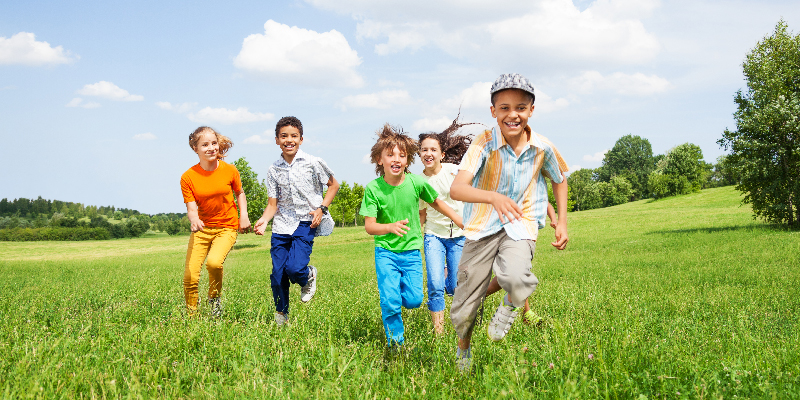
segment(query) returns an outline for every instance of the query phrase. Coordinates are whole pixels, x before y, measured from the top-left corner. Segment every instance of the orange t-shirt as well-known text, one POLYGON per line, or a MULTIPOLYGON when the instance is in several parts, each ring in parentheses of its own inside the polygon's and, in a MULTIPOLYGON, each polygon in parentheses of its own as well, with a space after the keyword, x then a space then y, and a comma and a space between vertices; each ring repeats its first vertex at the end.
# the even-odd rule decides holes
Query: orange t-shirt
POLYGON ((233 193, 243 191, 239 172, 234 166, 219 159, 219 166, 213 171, 205 171, 199 163, 188 170, 181 176, 181 188, 185 204, 194 201, 198 207, 200 220, 207 226, 239 229, 239 220, 233 193))

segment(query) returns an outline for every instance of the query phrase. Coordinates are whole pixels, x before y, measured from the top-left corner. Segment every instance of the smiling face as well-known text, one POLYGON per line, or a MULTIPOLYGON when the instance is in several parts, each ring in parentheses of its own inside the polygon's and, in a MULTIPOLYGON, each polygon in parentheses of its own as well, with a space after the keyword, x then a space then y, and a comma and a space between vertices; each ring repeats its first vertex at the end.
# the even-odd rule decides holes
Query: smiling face
POLYGON ((303 141, 303 138, 298 128, 288 125, 280 128, 280 129, 276 137, 276 144, 281 148, 284 159, 290 162, 294 157, 303 141))
POLYGON ((419 150, 420 157, 426 169, 431 170, 438 169, 444 156, 439 141, 432 138, 426 138, 420 142, 420 152, 419 150))
POLYGON ((492 116, 496 118, 502 134, 506 139, 523 134, 529 118, 533 111, 534 107, 528 96, 524 91, 517 89, 506 89, 495 94, 495 102, 491 107, 492 116))
POLYGON ((194 149, 201 161, 212 162, 218 160, 219 148, 218 140, 215 134, 209 132, 201 134, 194 149))
POLYGON ((388 148, 383 151, 379 160, 378 165, 383 167, 384 174, 387 178, 391 177, 398 178, 403 175, 408 164, 407 154, 396 145, 392 148, 388 148))

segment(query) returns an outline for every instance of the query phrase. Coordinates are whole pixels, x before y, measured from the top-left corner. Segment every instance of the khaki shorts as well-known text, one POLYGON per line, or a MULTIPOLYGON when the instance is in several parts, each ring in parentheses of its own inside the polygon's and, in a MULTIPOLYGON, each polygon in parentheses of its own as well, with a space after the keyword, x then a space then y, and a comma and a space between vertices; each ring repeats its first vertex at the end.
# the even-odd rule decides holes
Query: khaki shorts
POLYGON ((474 241, 467 238, 458 269, 458 281, 451 309, 451 320, 460 339, 466 338, 473 330, 478 310, 486 293, 493 271, 501 288, 508 292, 509 300, 517 307, 522 306, 527 298, 533 293, 539 281, 531 271, 536 242, 529 240, 515 241, 507 236, 505 229, 497 233, 474 241))

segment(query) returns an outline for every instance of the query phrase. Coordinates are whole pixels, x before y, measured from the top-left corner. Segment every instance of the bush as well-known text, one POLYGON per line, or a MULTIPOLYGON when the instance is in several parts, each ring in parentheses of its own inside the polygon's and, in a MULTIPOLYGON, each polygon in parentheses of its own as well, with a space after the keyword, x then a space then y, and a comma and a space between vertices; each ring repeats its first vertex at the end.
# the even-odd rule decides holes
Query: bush
POLYGON ((122 238, 126 237, 126 231, 125 227, 123 223, 111 223, 109 227, 107 228, 113 238, 122 238))
POLYGON ((609 182, 598 182, 597 184, 600 199, 603 207, 608 207, 627 203, 633 194, 632 184, 626 179, 620 176, 613 176, 609 182))
POLYGON ((59 227, 46 227, 44 228, 28 228, 0 229, 0 241, 71 241, 94 240, 104 240, 111 239, 111 235, 107 229, 103 228, 93 228, 79 227, 75 228, 59 227))
POLYGON ((126 236, 131 237, 139 237, 145 234, 150 227, 149 223, 145 220, 140 218, 134 217, 130 217, 125 223, 125 230, 126 236))
POLYGON ((181 231, 181 225, 179 221, 177 220, 171 220, 173 221, 166 222, 165 229, 166 233, 169 235, 173 236, 179 234, 181 231))
POLYGON ((683 194, 687 194, 693 192, 693 186, 685 176, 679 175, 663 174, 656 172, 650 174, 648 181, 648 187, 652 196, 656 199, 683 194))

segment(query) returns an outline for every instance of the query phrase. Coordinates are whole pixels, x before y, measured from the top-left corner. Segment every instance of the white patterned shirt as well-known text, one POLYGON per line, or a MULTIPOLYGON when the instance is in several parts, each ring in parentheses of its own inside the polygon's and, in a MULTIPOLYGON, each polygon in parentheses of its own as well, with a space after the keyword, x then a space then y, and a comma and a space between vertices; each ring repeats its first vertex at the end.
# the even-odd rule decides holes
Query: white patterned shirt
POLYGON ((333 172, 322 159, 298 150, 291 164, 287 163, 282 156, 270 166, 267 173, 266 182, 269 198, 277 198, 277 211, 273 220, 272 233, 292 235, 301 221, 309 221, 313 219, 311 213, 321 205, 323 200, 323 191, 333 172))

